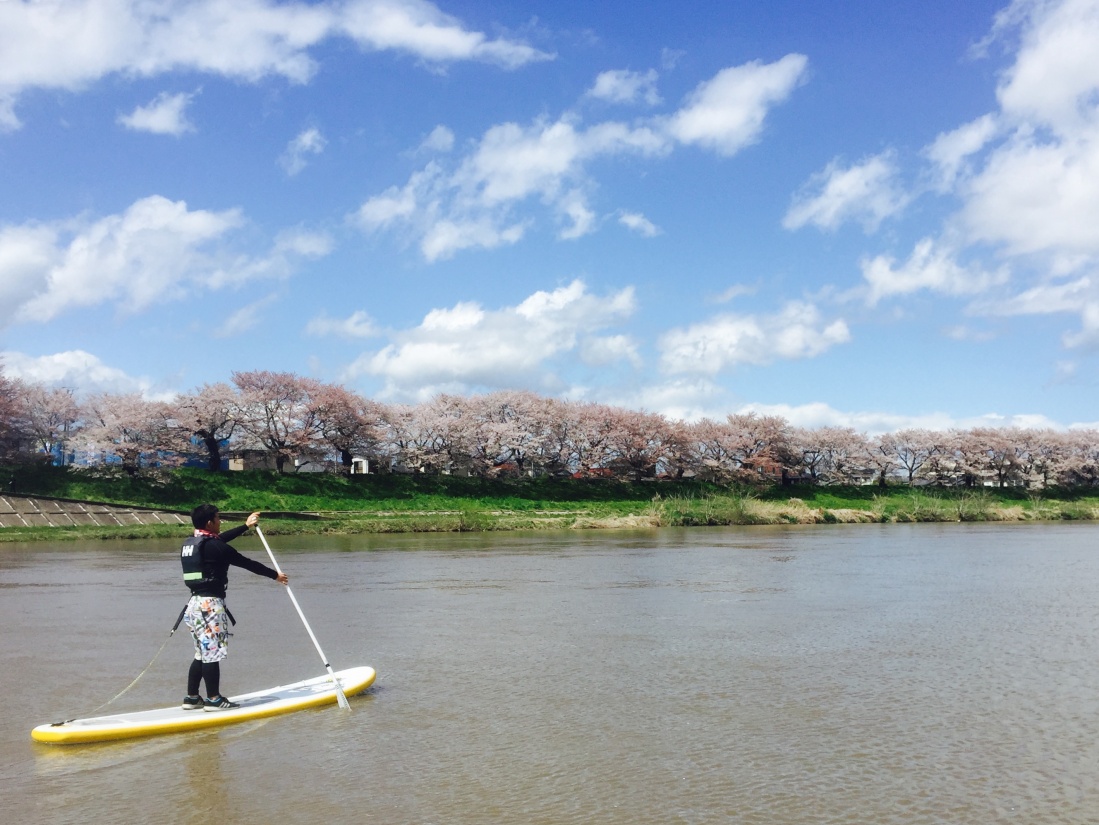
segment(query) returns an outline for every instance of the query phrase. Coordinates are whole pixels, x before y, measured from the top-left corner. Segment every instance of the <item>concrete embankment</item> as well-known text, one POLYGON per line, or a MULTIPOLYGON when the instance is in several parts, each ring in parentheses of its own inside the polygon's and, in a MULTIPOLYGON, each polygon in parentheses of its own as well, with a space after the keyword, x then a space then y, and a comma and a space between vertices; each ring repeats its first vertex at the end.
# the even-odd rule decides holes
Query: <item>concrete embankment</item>
POLYGON ((155 524, 190 525, 189 514, 160 510, 45 497, 2 494, 0 498, 0 528, 11 527, 107 526, 150 525, 155 524))

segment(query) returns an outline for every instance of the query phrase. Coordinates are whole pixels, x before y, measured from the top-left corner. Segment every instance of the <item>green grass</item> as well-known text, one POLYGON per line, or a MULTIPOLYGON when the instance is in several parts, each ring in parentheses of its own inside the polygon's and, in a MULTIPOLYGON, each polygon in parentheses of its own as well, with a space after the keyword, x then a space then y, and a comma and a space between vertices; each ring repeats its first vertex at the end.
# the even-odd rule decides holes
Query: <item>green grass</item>
POLYGON ((452 509, 459 501, 473 505, 533 510, 569 502, 584 506, 602 504, 613 506, 625 502, 647 501, 653 494, 650 486, 611 481, 535 478, 489 480, 452 476, 408 475, 363 475, 351 477, 310 473, 281 475, 263 471, 211 473, 196 468, 144 474, 134 479, 113 468, 88 471, 66 468, 37 466, 0 469, 0 483, 12 492, 188 511, 198 503, 209 501, 226 510, 250 509, 331 511, 348 510, 411 510, 452 509))
MULTIPOLYGON (((90 471, 44 466, 0 467, 0 488, 17 493, 187 512, 197 504, 211 501, 228 514, 265 511, 265 530, 271 534, 489 531, 494 530, 875 522, 1087 520, 1099 519, 1099 490, 1044 491, 1041 495, 1023 490, 886 487, 788 487, 732 488, 692 481, 627 483, 601 479, 586 480, 535 478, 489 480, 451 476, 398 475, 346 477, 326 474, 281 475, 263 471, 212 473, 199 469, 150 472, 133 478, 112 467, 90 471), (305 520, 289 517, 299 513, 321 514, 319 519, 305 520)), ((125 527, 15 528, 0 529, 0 541, 72 538, 148 538, 178 535, 178 526, 129 526, 125 527)))

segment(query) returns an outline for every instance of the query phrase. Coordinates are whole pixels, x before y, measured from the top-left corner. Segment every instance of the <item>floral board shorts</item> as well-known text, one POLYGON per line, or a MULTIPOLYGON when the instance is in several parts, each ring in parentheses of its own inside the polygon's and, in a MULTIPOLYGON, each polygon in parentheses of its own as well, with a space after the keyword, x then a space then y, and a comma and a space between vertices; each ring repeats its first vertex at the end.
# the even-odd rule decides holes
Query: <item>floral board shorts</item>
POLYGON ((199 596, 192 596, 187 605, 184 616, 184 622, 190 630, 195 643, 195 658, 207 663, 218 662, 224 659, 228 653, 227 644, 229 633, 229 621, 223 600, 217 597, 199 596))

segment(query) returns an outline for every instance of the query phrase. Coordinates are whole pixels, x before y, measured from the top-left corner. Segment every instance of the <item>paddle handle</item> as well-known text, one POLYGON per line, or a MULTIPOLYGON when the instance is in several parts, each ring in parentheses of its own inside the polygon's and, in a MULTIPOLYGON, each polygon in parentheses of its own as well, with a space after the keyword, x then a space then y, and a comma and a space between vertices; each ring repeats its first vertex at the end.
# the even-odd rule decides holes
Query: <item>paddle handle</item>
MULTIPOLYGON (((335 686, 339 706, 346 709, 350 709, 350 705, 335 674, 297 600, 289 586, 285 585, 287 592, 307 632, 328 672, 332 677, 335 686)), ((256 524, 255 529, 268 554, 277 573, 281 575, 282 571, 260 527, 256 524)))

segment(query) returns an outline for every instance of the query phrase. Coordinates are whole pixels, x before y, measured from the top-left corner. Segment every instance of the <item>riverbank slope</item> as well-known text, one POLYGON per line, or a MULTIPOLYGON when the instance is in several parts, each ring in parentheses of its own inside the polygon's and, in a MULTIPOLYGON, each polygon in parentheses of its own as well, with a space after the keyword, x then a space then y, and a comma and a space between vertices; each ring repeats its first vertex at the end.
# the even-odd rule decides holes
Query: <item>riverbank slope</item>
POLYGON ((733 488, 690 480, 623 482, 606 479, 481 479, 450 476, 382 475, 345 477, 326 474, 279 475, 271 472, 215 473, 191 469, 151 472, 132 477, 113 469, 89 470, 40 466, 0 468, 0 480, 10 496, 95 503, 161 512, 168 515, 154 523, 15 525, 0 528, 0 541, 53 540, 85 538, 135 538, 176 535, 193 505, 209 501, 223 509, 229 521, 255 509, 265 513, 265 528, 271 534, 308 533, 426 532, 879 522, 1096 520, 1099 516, 1099 490, 1029 492, 1015 489, 907 487, 830 487, 812 486, 733 488))

